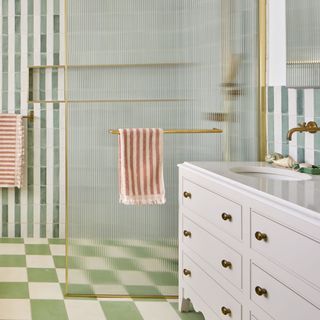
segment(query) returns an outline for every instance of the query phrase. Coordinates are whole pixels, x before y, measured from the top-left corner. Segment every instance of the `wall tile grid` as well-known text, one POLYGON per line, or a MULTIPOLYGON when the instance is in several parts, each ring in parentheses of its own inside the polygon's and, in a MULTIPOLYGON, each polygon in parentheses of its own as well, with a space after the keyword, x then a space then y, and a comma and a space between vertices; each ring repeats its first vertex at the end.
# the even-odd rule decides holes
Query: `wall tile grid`
MULTIPOLYGON (((26 115, 29 111, 34 110, 35 116, 34 122, 25 120, 26 136, 26 160, 24 185, 21 189, 13 188, 0 188, 0 237, 64 237, 64 170, 64 110, 64 105, 60 103, 28 103, 28 66, 35 65, 49 65, 64 64, 64 19, 63 14, 64 0, 2 0, 0 6, 0 33, 1 37, 0 46, 0 87, 0 111, 4 113, 14 113, 26 115)), ((50 69, 40 69, 39 73, 40 81, 40 100, 56 100, 63 99, 63 86, 64 80, 62 70, 50 69)))
POLYGON ((313 120, 320 124, 320 89, 299 89, 283 87, 269 87, 267 96, 268 98, 268 116, 267 120, 268 126, 268 152, 278 152, 285 155, 289 155, 299 162, 307 162, 313 164, 320 165, 320 133, 315 134, 305 133, 294 133, 292 141, 288 141, 286 137, 289 129, 295 127, 301 122, 313 120))

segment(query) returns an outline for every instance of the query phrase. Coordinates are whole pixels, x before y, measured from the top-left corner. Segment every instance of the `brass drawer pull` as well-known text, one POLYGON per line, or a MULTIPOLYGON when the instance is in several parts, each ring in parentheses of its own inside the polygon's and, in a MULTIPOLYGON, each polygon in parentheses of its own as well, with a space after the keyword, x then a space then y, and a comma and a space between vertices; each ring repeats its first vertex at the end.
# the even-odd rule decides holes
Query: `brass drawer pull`
POLYGON ((231 270, 232 266, 232 263, 231 262, 224 259, 224 260, 221 261, 222 266, 225 268, 230 268, 231 270))
POLYGON ((190 231, 184 230, 183 233, 184 236, 187 237, 191 238, 192 234, 190 231))
POLYGON ((224 306, 221 308, 221 311, 223 315, 227 315, 231 316, 231 309, 228 308, 224 306))
POLYGON ((263 241, 261 240, 267 241, 268 237, 267 234, 263 233, 259 231, 258 230, 255 234, 255 238, 259 241, 263 241))
POLYGON ((266 289, 264 288, 259 287, 261 286, 257 286, 255 289, 255 291, 258 296, 263 296, 267 297, 268 293, 266 289))
POLYGON ((191 276, 191 271, 187 269, 183 269, 183 274, 186 276, 191 276))
POLYGON ((232 216, 231 215, 224 212, 221 216, 224 221, 228 221, 226 220, 232 221, 232 216))
POLYGON ((184 197, 187 198, 191 199, 191 195, 192 196, 190 192, 185 191, 183 194, 184 197))

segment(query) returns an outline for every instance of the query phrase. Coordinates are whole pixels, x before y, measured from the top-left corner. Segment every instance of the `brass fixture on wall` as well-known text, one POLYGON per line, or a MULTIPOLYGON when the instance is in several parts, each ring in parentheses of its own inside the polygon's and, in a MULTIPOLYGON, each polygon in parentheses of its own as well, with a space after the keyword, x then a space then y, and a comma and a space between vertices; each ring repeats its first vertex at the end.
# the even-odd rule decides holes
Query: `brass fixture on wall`
MULTIPOLYGON (((214 129, 171 129, 163 130, 163 133, 168 134, 188 134, 205 133, 221 133, 224 131, 220 129, 212 128, 214 129)), ((111 129, 107 131, 111 134, 119 135, 120 133, 118 129, 111 129)), ((190 193, 190 197, 191 199, 191 195, 190 193)))
POLYGON ((315 121, 310 121, 307 123, 305 122, 298 124, 298 127, 293 128, 289 130, 287 136, 287 140, 291 141, 292 140, 292 136, 294 132, 306 132, 313 133, 313 134, 319 131, 320 131, 320 129, 315 121))
POLYGON ((26 119, 32 122, 34 121, 34 111, 31 111, 27 114, 29 115, 22 116, 23 119, 26 119))

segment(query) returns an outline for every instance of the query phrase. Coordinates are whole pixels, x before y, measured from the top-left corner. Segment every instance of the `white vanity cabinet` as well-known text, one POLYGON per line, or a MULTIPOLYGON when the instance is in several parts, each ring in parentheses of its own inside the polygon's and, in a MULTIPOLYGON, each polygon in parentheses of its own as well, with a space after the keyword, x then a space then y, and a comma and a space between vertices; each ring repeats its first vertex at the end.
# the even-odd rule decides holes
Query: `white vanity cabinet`
POLYGON ((255 177, 244 177, 230 171, 231 166, 244 164, 227 162, 207 163, 200 162, 179 164, 179 302, 181 311, 188 312, 191 302, 195 310, 203 313, 206 320, 224 319, 247 320, 320 320, 320 212, 311 209, 306 206, 318 208, 318 199, 313 199, 312 194, 316 195, 320 185, 320 178, 315 178, 308 182, 292 181, 272 181, 255 177), (292 201, 308 204, 304 206, 290 201, 290 192, 294 193, 300 198, 292 201), (299 193, 309 187, 309 192, 299 193))

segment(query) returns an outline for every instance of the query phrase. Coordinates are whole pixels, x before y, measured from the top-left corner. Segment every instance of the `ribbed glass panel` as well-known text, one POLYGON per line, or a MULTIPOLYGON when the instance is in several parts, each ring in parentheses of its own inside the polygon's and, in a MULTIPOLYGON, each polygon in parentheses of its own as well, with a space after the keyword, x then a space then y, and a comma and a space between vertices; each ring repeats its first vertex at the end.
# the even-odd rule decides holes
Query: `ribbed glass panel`
POLYGON ((286 0, 286 18, 287 40, 287 86, 302 87, 320 87, 320 39, 319 35, 320 29, 320 2, 316 0, 300 1, 302 0, 286 0))
POLYGON ((224 156, 234 159, 256 159, 256 133, 257 99, 257 63, 256 48, 257 44, 256 1, 239 1, 244 5, 232 9, 239 10, 244 14, 234 14, 244 26, 242 30, 235 26, 228 33, 230 43, 236 41, 230 34, 237 31, 237 52, 243 56, 234 87, 241 85, 243 93, 234 96, 222 87, 224 68, 224 53, 221 39, 227 35, 222 30, 222 1, 214 0, 68 0, 68 46, 67 95, 70 102, 67 109, 68 167, 68 293, 80 294, 176 295, 178 280, 178 163, 193 160, 222 160, 224 156), (224 139, 225 134, 172 134, 164 136, 164 174, 167 204, 155 206, 126 206, 118 203, 117 151, 117 136, 108 134, 106 130, 126 127, 156 127, 175 129, 188 129, 222 127, 227 130, 231 138, 224 139), (227 120, 226 110, 230 112, 230 122, 220 122, 222 116, 227 120), (239 153, 230 150, 236 146, 239 153))
POLYGON ((226 160, 257 160, 259 142, 258 111, 259 74, 258 63, 259 56, 258 45, 258 17, 259 1, 249 0, 223 0, 221 3, 221 41, 222 63, 221 98, 221 105, 227 117, 225 124, 225 141, 224 148, 226 160))

